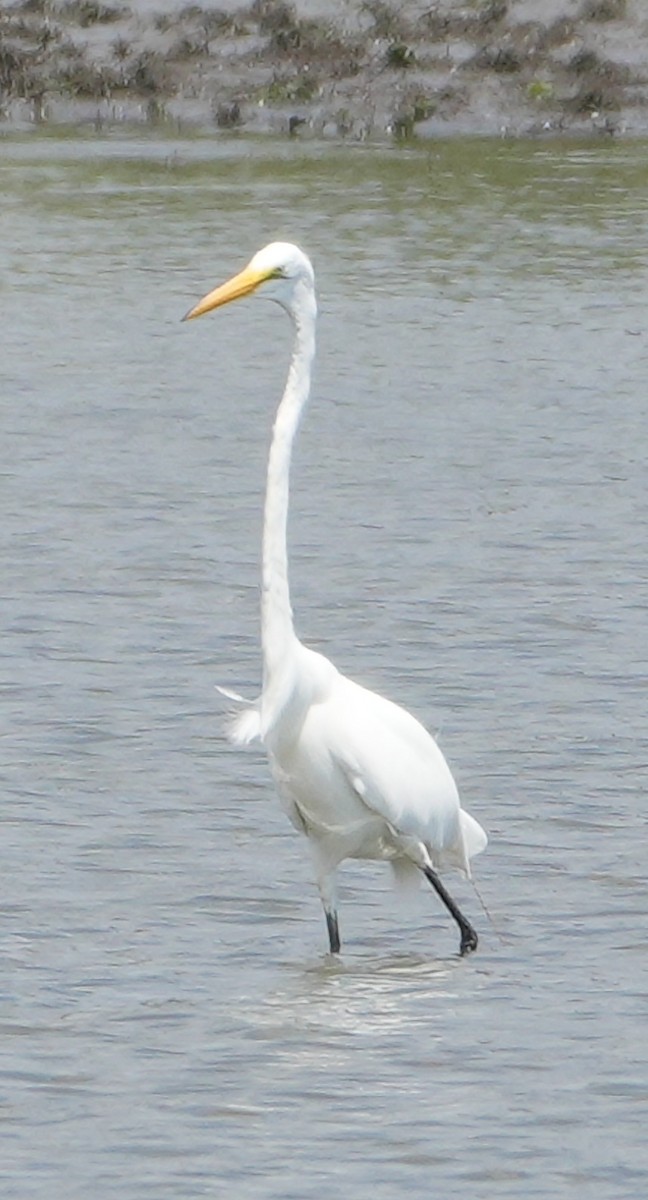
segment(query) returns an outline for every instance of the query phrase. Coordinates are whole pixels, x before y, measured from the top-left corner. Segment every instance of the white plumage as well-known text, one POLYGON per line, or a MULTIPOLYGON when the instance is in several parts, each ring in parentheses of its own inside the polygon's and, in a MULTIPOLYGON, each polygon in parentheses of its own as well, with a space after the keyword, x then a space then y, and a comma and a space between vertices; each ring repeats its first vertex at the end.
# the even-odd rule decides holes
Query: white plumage
POLYGON ((470 859, 486 847, 487 839, 482 827, 462 809, 452 774, 435 740, 413 716, 394 703, 346 678, 323 656, 302 645, 294 632, 289 592, 286 538, 291 452, 301 413, 309 395, 311 365, 314 354, 316 309, 313 270, 308 258, 295 246, 275 242, 259 252, 239 275, 209 294, 186 315, 189 319, 244 295, 257 294, 278 301, 293 318, 295 341, 285 392, 277 413, 268 466, 263 545, 262 640, 264 664, 263 692, 258 704, 239 713, 232 725, 231 738, 241 744, 260 737, 265 745, 280 800, 293 825, 309 838, 332 951, 340 951, 335 881, 338 865, 347 858, 388 860, 399 874, 418 868, 428 879, 460 927, 462 954, 477 947, 477 935, 438 877, 437 870, 453 866, 470 877, 470 859))

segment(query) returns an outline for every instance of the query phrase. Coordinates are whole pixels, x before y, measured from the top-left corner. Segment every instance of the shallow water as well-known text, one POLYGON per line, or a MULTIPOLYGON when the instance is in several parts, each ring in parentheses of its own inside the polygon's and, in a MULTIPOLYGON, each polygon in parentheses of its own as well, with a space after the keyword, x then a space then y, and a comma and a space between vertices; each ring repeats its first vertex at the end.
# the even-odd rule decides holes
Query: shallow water
POLYGON ((648 273, 645 146, 452 143, 412 151, 78 138, 4 141, 1 148, 3 583, 0 1183, 3 1197, 239 1198, 388 1200, 406 1194, 644 1199, 648 1185, 645 830, 646 728, 646 288, 648 273), (261 754, 227 747, 216 683, 258 690, 258 549, 265 451, 291 339, 280 310, 251 302, 187 327, 178 319, 194 300, 275 236, 301 242, 318 271, 321 317, 316 389, 296 453, 291 524, 293 596, 300 633, 351 675, 408 705, 438 734, 468 807, 492 839, 475 869, 496 933, 466 882, 451 887, 481 933, 478 954, 459 961, 456 932, 430 891, 396 898, 384 868, 354 863, 342 873, 342 960, 332 963, 305 848, 277 807, 261 754))

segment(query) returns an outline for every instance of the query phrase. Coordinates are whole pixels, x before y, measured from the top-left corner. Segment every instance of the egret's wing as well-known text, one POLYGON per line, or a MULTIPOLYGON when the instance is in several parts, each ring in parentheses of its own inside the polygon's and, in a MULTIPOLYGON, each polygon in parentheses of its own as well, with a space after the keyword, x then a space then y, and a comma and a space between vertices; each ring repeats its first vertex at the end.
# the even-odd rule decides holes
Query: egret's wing
POLYGON ((431 844, 441 851, 459 843, 461 838, 459 798, 453 778, 441 751, 422 725, 402 708, 339 675, 334 687, 324 703, 312 707, 303 732, 313 752, 316 742, 320 752, 324 744, 333 763, 344 776, 348 784, 368 808, 381 816, 398 832, 431 844))

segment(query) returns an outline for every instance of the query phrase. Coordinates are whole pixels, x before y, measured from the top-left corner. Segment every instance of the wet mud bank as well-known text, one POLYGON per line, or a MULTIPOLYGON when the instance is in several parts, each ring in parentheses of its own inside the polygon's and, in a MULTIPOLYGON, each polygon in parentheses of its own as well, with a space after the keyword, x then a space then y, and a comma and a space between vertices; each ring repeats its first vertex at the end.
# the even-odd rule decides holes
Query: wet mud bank
POLYGON ((80 123, 100 128, 134 124, 183 133, 232 130, 290 136, 355 140, 465 135, 506 136, 643 136, 648 134, 648 11, 644 0, 449 0, 261 0, 187 4, 164 0, 96 2, 92 0, 12 0, 0 4, 0 132, 80 123))

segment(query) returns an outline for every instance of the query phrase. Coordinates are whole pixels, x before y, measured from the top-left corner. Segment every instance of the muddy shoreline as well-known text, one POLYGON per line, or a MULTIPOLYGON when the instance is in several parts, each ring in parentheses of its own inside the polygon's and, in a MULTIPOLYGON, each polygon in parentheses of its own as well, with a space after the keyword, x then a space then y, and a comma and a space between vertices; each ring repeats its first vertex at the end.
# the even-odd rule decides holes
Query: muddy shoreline
POLYGON ((388 0, 225 0, 192 5, 163 0, 95 2, 91 0, 14 0, 0 5, 0 133, 64 125, 107 127, 135 125, 178 133, 228 131, 353 140, 469 135, 500 136, 644 136, 648 134, 648 10, 642 0, 435 0, 393 3, 388 0))

